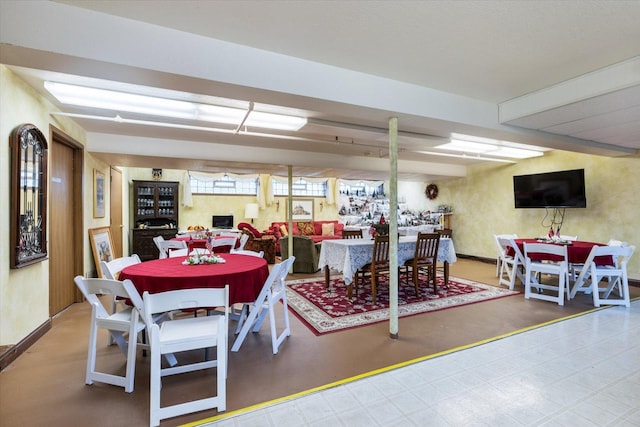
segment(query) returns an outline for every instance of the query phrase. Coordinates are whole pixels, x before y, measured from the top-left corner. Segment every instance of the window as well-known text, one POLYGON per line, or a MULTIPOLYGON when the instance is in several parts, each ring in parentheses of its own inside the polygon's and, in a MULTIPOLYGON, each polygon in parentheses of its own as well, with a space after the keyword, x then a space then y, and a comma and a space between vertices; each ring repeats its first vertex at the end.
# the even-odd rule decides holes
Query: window
POLYGON ((231 178, 225 174, 224 176, 218 179, 205 179, 196 177, 191 175, 190 180, 191 190, 193 194, 202 194, 253 195, 257 195, 258 184, 258 180, 255 178, 244 179, 240 178, 231 178))
MULTIPOLYGON (((326 181, 314 182, 308 181, 300 178, 298 179, 294 179, 292 183, 292 195, 297 196, 320 197, 325 197, 327 189, 326 181)), ((275 196, 288 196, 288 184, 286 181, 272 180, 273 191, 275 196)))
POLYGON ((348 183, 340 181, 339 184, 339 191, 341 194, 358 195, 369 195, 371 196, 384 195, 384 184, 374 184, 365 182, 353 183, 354 182, 348 183))

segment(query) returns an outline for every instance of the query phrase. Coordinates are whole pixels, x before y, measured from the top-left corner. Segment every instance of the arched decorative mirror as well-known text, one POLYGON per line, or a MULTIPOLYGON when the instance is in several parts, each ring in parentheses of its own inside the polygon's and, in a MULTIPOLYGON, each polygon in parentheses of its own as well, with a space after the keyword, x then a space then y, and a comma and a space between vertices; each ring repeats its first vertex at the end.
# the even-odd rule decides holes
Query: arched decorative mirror
POLYGON ((11 268, 20 268, 47 259, 47 236, 46 232, 47 218, 47 144, 46 139, 40 130, 32 124, 24 124, 17 127, 10 136, 11 160, 11 268))

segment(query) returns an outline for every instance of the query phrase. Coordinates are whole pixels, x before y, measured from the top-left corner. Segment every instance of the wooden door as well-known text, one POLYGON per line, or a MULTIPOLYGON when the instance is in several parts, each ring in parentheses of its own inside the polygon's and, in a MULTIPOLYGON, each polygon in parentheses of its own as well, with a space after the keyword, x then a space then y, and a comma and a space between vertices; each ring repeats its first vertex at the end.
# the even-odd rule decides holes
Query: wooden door
POLYGON ((113 244, 114 258, 118 258, 123 256, 123 225, 122 202, 122 175, 120 171, 112 167, 111 166, 110 173, 110 227, 113 244))
POLYGON ((50 293, 49 304, 51 317, 75 302, 75 285, 73 279, 75 274, 74 259, 72 255, 76 251, 74 235, 76 226, 73 222, 74 214, 74 148, 53 139, 51 154, 50 191, 49 201, 50 205, 49 224, 49 259, 50 293))

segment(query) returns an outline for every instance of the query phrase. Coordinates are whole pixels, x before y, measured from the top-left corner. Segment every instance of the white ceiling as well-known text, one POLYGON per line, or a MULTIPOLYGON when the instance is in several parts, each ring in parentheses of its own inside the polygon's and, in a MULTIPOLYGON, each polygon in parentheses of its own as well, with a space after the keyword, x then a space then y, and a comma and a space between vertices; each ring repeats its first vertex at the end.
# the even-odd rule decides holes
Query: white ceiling
MULTIPOLYGON (((75 118, 88 133, 88 149, 112 164, 208 170, 283 172, 283 165, 292 164, 296 175, 331 175, 351 178, 382 179, 388 175, 388 117, 399 117, 399 178, 422 181, 465 175, 465 166, 478 161, 417 153, 442 151, 432 148, 457 133, 500 139, 520 144, 612 156, 627 155, 640 148, 640 6, 639 1, 375 1, 94 1, 22 2, 0 1, 0 60, 40 92, 43 79, 121 87, 132 84, 175 91, 181 99, 206 100, 219 96, 285 107, 312 120, 300 133, 270 138, 241 135, 225 135, 75 118)), ((106 115, 104 111, 75 110, 58 105, 63 112, 106 115)))

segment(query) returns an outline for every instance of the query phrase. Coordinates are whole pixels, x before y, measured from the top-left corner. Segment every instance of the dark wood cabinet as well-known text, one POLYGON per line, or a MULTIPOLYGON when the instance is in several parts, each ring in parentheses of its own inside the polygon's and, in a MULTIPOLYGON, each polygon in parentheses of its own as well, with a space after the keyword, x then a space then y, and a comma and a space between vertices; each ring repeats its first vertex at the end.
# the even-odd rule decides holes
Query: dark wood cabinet
POLYGON ((141 260, 145 261, 159 258, 159 252, 153 240, 153 238, 160 235, 166 240, 168 240, 175 237, 177 233, 177 229, 134 229, 133 231, 131 253, 138 254, 141 260))
POLYGON ((154 237, 159 235, 168 240, 176 236, 178 228, 178 201, 179 189, 178 182, 158 181, 133 181, 132 199, 133 213, 133 222, 131 253, 137 254, 144 261, 158 258, 158 251, 153 241, 154 237))

